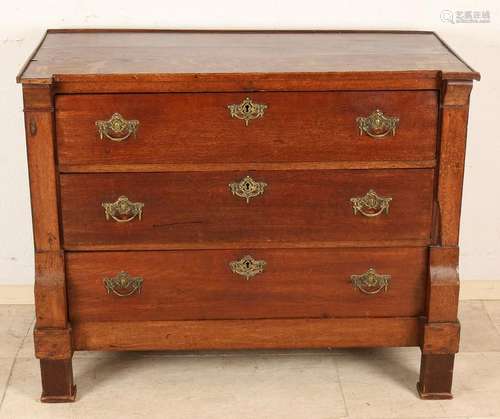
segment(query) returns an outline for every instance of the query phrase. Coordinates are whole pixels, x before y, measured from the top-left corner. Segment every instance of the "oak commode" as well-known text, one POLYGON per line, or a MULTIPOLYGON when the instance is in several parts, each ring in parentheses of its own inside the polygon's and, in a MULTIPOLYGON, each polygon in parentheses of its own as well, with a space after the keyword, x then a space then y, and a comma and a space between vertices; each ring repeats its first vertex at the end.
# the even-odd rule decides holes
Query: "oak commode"
POLYGON ((450 398, 454 355, 458 349, 458 234, 469 97, 473 81, 480 78, 432 32, 257 32, 121 30, 50 30, 19 75, 23 88, 36 261, 36 311, 35 350, 41 364, 42 402, 74 401, 72 353, 81 350, 167 350, 421 346, 422 358, 418 390, 422 398, 450 398))

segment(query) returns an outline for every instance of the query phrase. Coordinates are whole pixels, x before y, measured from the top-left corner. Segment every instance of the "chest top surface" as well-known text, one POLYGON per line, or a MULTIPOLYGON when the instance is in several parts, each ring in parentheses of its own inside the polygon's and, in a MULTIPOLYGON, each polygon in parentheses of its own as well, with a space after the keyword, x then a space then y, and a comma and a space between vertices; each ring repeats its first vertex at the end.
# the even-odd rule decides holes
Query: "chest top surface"
POLYGON ((150 30, 49 30, 40 45, 21 72, 17 80, 23 83, 47 83, 77 76, 105 76, 135 75, 148 76, 192 74, 278 73, 282 74, 299 73, 400 73, 415 72, 424 77, 436 77, 439 72, 445 78, 478 79, 479 75, 446 46, 437 35, 431 32, 379 32, 329 31, 311 32, 283 31, 172 31, 150 30))

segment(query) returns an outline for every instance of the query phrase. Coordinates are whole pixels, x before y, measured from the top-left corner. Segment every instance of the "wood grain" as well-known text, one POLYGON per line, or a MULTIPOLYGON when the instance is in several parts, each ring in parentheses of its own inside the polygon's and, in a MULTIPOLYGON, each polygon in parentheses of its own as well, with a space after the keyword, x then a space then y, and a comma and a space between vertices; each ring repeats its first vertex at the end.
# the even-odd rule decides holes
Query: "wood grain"
POLYGON ((59 221, 59 189, 55 147, 55 130, 53 98, 54 92, 49 84, 39 86, 23 86, 23 93, 27 150, 35 252, 35 299, 36 325, 34 333, 35 354, 40 360, 42 386, 43 390, 41 400, 45 402, 59 402, 74 401, 76 389, 73 383, 71 329, 68 323, 64 255, 61 245, 61 234, 59 221))
POLYGON ((69 253, 67 265, 71 322, 222 319, 365 317, 416 317, 424 313, 427 252, 426 248, 352 249, 323 249, 269 250, 247 249, 243 251, 198 251, 69 253), (144 279, 142 291, 128 298, 107 294, 102 280, 106 277, 114 277, 120 270, 144 279), (378 273, 392 275, 387 292, 371 295, 364 294, 354 287, 350 279, 351 274, 364 274, 372 266, 378 273), (249 280, 232 272, 228 264, 248 254, 267 263, 264 272, 249 280))
POLYGON ((334 73, 377 72, 433 71, 436 77, 438 72, 451 73, 462 78, 477 78, 478 74, 456 57, 432 32, 353 32, 331 31, 302 32, 214 31, 117 31, 105 30, 83 31, 50 31, 35 55, 18 80, 26 83, 47 80, 53 76, 94 74, 119 76, 123 74, 184 74, 273 73, 330 72, 334 73))
POLYGON ((26 87, 24 91, 26 141, 30 182, 30 189, 35 251, 56 251, 60 249, 60 236, 58 214, 58 175, 56 165, 54 128, 53 113, 50 107, 52 102, 52 93, 50 87, 26 87))
POLYGON ((348 318, 344 319, 298 319, 254 320, 223 320, 177 321, 123 322, 90 322, 74 323, 73 343, 76 350, 130 351, 145 350, 191 350, 214 349, 273 349, 328 348, 417 346, 421 335, 420 319, 416 318, 348 318))
POLYGON ((230 163, 361 161, 394 161, 431 160, 435 158, 437 123, 437 91, 407 92, 401 91, 368 93, 362 92, 275 92, 195 94, 117 95, 58 95, 56 102, 58 157, 61 165, 85 165, 187 163, 230 163), (124 118, 138 120, 140 124, 136 137, 119 143, 99 138, 95 124, 96 120, 108 120, 114 112, 120 113, 124 118), (355 118, 368 116, 377 109, 382 110, 385 115, 400 117, 400 122, 395 135, 375 140, 367 135, 361 135, 355 118), (248 95, 254 102, 268 105, 263 117, 252 121, 246 126, 244 121, 231 117, 227 105, 241 103, 248 95))
POLYGON ((417 389, 420 397, 425 400, 453 399, 451 392, 453 375, 454 362, 455 354, 423 354, 421 360, 420 375, 420 379, 417 385, 417 389))
MULTIPOLYGON (((376 72, 368 73, 285 73, 281 74, 267 73, 186 74, 153 75, 149 74, 115 75, 54 75, 53 80, 54 91, 58 94, 82 94, 125 93, 210 92, 214 93, 227 92, 249 92, 266 91, 297 92, 334 91, 338 90, 347 91, 424 90, 439 90, 441 85, 441 78, 446 74, 438 74, 434 71, 409 71, 385 73, 376 72)), ((49 79, 31 79, 28 83, 47 83, 49 79)))
POLYGON ((35 352, 35 356, 40 359, 63 360, 71 360, 73 353, 71 338, 71 330, 69 327, 64 329, 60 328, 40 328, 36 327, 34 331, 35 352))
POLYGON ((457 353, 459 349, 460 325, 458 321, 452 322, 441 322, 429 323, 424 326, 424 331, 422 349, 422 354, 452 354, 457 353))
MULTIPOLYGON (((220 162, 222 163, 182 163, 128 164, 119 163, 111 164, 102 164, 90 163, 81 165, 70 163, 59 165, 60 173, 120 173, 124 172, 131 173, 177 172, 193 172, 200 171, 204 172, 233 171, 240 171, 243 163, 220 162)), ((324 162, 298 162, 292 163, 288 162, 244 163, 246 170, 257 171, 282 170, 336 170, 393 169, 436 168, 436 159, 431 160, 405 161, 346 161, 324 162)))
POLYGON ((473 83, 465 81, 447 81, 443 86, 443 99, 441 111, 440 152, 438 186, 438 202, 440 210, 440 245, 445 246, 458 246, 460 219, 466 144, 469 103, 469 98, 473 83))
POLYGON ((63 360, 41 359, 40 362, 42 386, 43 390, 41 398, 41 401, 45 403, 50 403, 73 402, 76 398, 76 387, 73 383, 73 372, 71 360, 63 360))
POLYGON ((36 323, 38 328, 60 328, 64 329, 68 326, 66 292, 64 251, 52 252, 35 252, 35 288, 34 286, 35 299, 36 323))
POLYGON ((192 247, 194 243, 200 248, 213 247, 225 243, 257 243, 277 248, 283 243, 300 243, 343 240, 357 241, 418 240, 429 243, 432 217, 433 170, 427 169, 371 171, 303 171, 179 173, 61 175, 61 200, 65 249, 121 248, 125 250, 139 248, 145 245, 175 248, 192 247), (118 223, 112 220, 106 220, 102 202, 114 202, 120 195, 126 195, 131 201, 144 203, 143 217, 127 223, 118 223), (354 214, 350 198, 364 196, 372 188, 381 196, 392 197, 389 213, 372 218, 354 214), (252 198, 247 205, 245 199, 232 195, 228 183, 239 181, 247 174, 268 184, 263 195, 252 198))
POLYGON ((431 323, 434 322, 455 322, 457 318, 459 298, 459 288, 458 261, 459 251, 458 247, 444 247, 430 246, 429 267, 429 279, 427 303, 427 321, 431 323))
POLYGON ((384 31, 184 31, 104 30, 50 30, 19 74, 23 89, 36 263, 36 353, 40 360, 44 402, 75 400, 71 358, 73 350, 166 350, 420 346, 423 352, 418 390, 422 399, 451 399, 454 354, 459 347, 458 298, 458 247, 461 197, 471 80, 481 77, 432 32, 384 31), (108 119, 114 111, 141 122, 137 137, 118 143, 99 139, 94 121, 108 119), (395 135, 378 140, 359 134, 355 118, 377 110, 401 119, 395 135), (121 194, 145 204, 143 219, 124 224, 106 221, 101 203, 115 201, 121 194), (125 299, 106 294, 102 280, 123 270, 144 277, 143 292, 125 299), (389 213, 373 219, 353 214, 350 198, 364 195, 370 188, 392 199, 389 213), (353 288, 348 276, 365 272, 370 267, 392 276, 387 292, 366 296, 353 288), (268 106, 263 117, 245 126, 242 120, 231 119, 226 105, 240 102, 247 96, 268 106), (227 263, 248 254, 267 261, 265 272, 248 281, 231 273, 227 263), (247 175, 268 184, 264 194, 247 202, 230 194, 228 185, 247 175))

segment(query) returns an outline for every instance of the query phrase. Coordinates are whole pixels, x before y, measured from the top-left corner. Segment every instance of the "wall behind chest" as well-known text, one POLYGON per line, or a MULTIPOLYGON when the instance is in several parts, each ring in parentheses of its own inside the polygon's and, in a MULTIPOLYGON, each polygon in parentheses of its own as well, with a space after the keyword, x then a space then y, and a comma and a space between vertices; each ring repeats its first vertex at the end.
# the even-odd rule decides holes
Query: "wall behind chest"
POLYGON ((15 76, 26 58, 38 43, 46 28, 106 27, 169 28, 336 29, 403 29, 436 31, 470 64, 483 75, 481 82, 475 84, 472 94, 462 218, 461 253, 461 275, 464 280, 500 280, 500 210, 500 194, 494 192, 498 187, 498 157, 500 153, 500 132, 495 129, 498 117, 496 109, 500 94, 500 73, 497 69, 500 63, 500 4, 494 0, 478 1, 427 1, 404 4, 396 0, 375 2, 359 1, 354 9, 352 2, 310 1, 306 4, 302 1, 254 0, 250 9, 244 3, 228 0, 207 2, 200 0, 190 0, 165 2, 160 0, 126 1, 69 0, 64 2, 49 0, 43 2, 28 0, 21 2, 5 2, 0 17, 0 115, 2 134, 2 150, 0 157, 0 284, 20 284, 33 282, 32 235, 22 109, 21 88, 15 84, 15 76), (469 11, 481 13, 481 19, 489 15, 489 23, 459 23, 457 17, 467 17, 469 11))

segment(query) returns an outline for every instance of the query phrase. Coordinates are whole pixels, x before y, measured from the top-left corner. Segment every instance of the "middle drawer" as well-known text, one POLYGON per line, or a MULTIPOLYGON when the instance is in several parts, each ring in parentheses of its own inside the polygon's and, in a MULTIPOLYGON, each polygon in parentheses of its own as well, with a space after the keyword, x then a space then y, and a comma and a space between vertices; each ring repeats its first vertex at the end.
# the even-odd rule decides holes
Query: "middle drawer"
POLYGON ((433 169, 412 169, 408 170, 337 170, 233 172, 146 173, 126 174, 67 174, 61 176, 61 197, 64 245, 67 250, 102 249, 227 248, 272 246, 299 247, 306 245, 327 246, 334 242, 350 242, 365 241, 372 245, 384 245, 386 241, 407 240, 413 245, 427 245, 430 239, 433 195, 433 169))

